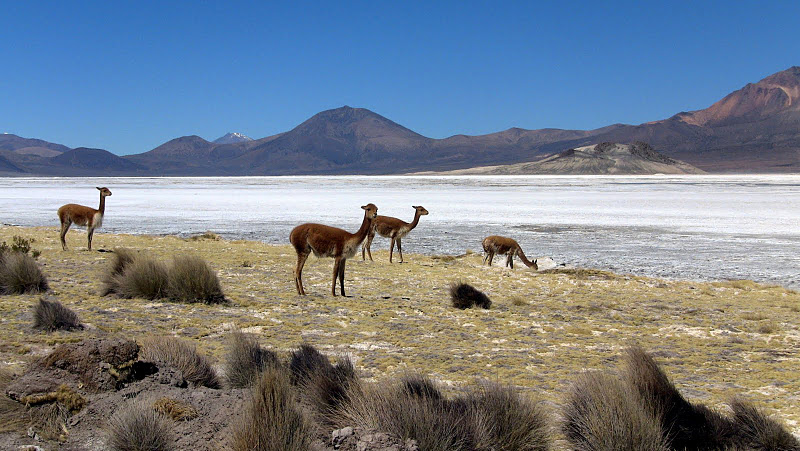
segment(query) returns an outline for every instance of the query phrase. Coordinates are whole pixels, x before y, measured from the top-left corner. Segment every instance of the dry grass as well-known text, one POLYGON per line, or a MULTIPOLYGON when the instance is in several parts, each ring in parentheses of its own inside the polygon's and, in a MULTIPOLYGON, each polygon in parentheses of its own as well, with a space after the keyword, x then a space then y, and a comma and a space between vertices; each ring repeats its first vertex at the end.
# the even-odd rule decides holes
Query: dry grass
POLYGON ((200 302, 208 304, 216 304, 225 302, 225 298, 217 275, 203 259, 197 256, 189 255, 175 257, 169 271, 169 284, 168 295, 172 300, 189 303, 200 302))
POLYGON ((147 256, 140 255, 125 265, 122 273, 114 277, 113 288, 109 291, 115 293, 120 297, 125 298, 140 298, 153 300, 162 298, 166 296, 168 284, 168 274, 167 267, 161 262, 147 256))
POLYGON ((174 337, 163 336, 161 337, 152 337, 141 340, 141 349, 139 356, 141 360, 169 365, 181 371, 184 378, 187 382, 212 388, 220 388, 219 380, 207 358, 198 353, 194 344, 174 337))
POLYGON ((196 418, 199 414, 197 410, 192 405, 173 398, 163 397, 156 400, 153 404, 153 409, 158 412, 170 418, 175 421, 182 421, 196 418))
POLYGON ((23 253, 17 252, 5 252, 0 255, 0 294, 10 295, 13 294, 28 294, 45 292, 49 288, 47 280, 41 271, 34 258, 23 253))
POLYGON ((172 431, 173 425, 167 417, 155 410, 150 406, 134 400, 127 403, 114 413, 108 423, 107 430, 107 447, 113 451, 170 451, 176 449, 174 436, 172 431))
POLYGON ((275 353, 260 346, 256 338, 251 335, 245 334, 238 330, 234 330, 230 334, 225 361, 225 374, 229 387, 241 388, 250 386, 267 366, 278 366, 280 363, 275 353))
POLYGON ((41 298, 34 308, 33 317, 34 315, 34 321, 33 328, 46 331, 82 329, 83 327, 76 313, 65 307, 58 301, 49 301, 41 298))
POLYGON ((564 423, 561 429, 575 451, 587 451, 616 449, 648 451, 669 450, 668 442, 664 437, 659 417, 642 405, 640 394, 619 379, 605 373, 589 372, 581 375, 574 384, 563 410, 564 423))
POLYGON ((6 394, 6 389, 13 379, 13 373, 3 365, 0 369, 0 433, 7 432, 14 432, 23 429, 27 424, 27 419, 26 410, 24 405, 10 398, 6 394))
POLYGON ((116 293, 117 282, 117 278, 121 276, 127 266, 136 258, 137 254, 132 250, 124 248, 116 248, 114 252, 111 263, 106 273, 103 275, 102 282, 101 296, 105 296, 116 293))
POLYGON ((251 398, 242 416, 232 427, 231 448, 236 451, 305 451, 309 449, 314 432, 314 427, 310 421, 298 408, 298 401, 286 373, 276 368, 267 368, 262 374, 252 390, 251 398))
POLYGON ((551 448, 550 420, 541 408, 528 398, 523 396, 512 387, 489 382, 484 382, 478 391, 470 397, 471 407, 483 416, 483 426, 485 430, 482 441, 485 449, 529 451, 545 451, 551 448))
POLYGON ((491 308, 491 300, 482 292, 470 285, 462 282, 455 282, 450 285, 449 289, 452 305, 457 308, 462 309, 466 309, 475 306, 487 309, 491 308))
POLYGON ((781 451, 800 450, 800 441, 791 434, 779 423, 754 406, 741 400, 736 399, 729 403, 730 407, 733 412, 733 420, 736 425, 736 444, 744 449, 756 451, 781 450, 781 451))

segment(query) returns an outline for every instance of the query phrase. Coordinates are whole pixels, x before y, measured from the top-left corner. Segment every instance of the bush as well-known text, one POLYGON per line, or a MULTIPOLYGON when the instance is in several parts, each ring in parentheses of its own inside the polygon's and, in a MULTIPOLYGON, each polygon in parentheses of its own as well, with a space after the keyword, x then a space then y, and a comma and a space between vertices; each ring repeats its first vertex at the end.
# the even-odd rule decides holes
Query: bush
POLYGON ((164 415, 176 421, 182 421, 196 418, 199 415, 197 410, 192 405, 173 398, 164 397, 157 400, 152 404, 155 411, 164 415))
POLYGON ((219 380, 207 358, 198 353, 194 345, 174 337, 153 337, 142 340, 139 356, 141 360, 169 365, 181 371, 185 380, 196 385, 200 385, 212 388, 220 388, 219 380))
POLYGON ((59 301, 48 301, 41 298, 34 308, 34 328, 47 331, 63 330, 82 329, 83 327, 77 315, 71 309, 64 307, 59 301))
POLYGON ((639 394, 621 380, 611 375, 599 373, 583 373, 575 383, 564 407, 562 431, 575 450, 582 451, 609 449, 609 444, 615 444, 615 449, 638 450, 670 450, 661 425, 660 417, 642 405, 639 394))
POLYGON ((225 364, 225 372, 229 386, 236 388, 248 387, 257 379, 260 372, 269 366, 278 366, 279 362, 274 352, 263 348, 259 345, 256 339, 238 330, 235 330, 230 334, 225 364))
POLYGON ((48 283, 34 259, 26 254, 18 252, 5 252, 0 255, 0 294, 28 294, 48 291, 48 283))
POLYGON ((179 256, 174 259, 169 271, 168 297, 175 301, 192 303, 201 302, 209 304, 225 303, 225 299, 217 275, 202 258, 195 256, 179 256))
POLYGON ((452 305, 457 308, 462 309, 470 308, 476 306, 486 309, 489 309, 491 305, 491 300, 485 294, 468 284, 460 282, 456 282, 451 284, 449 289, 452 305))
POLYGON ((163 298, 166 294, 168 283, 168 274, 166 266, 161 262, 146 256, 137 256, 134 260, 125 265, 124 269, 121 274, 114 276, 114 285, 113 292, 123 298, 140 298, 153 300, 163 298))
POLYGON ((132 263, 136 256, 135 252, 129 249, 122 248, 114 249, 114 254, 112 258, 112 262, 107 273, 103 276, 103 288, 101 291, 101 296, 105 296, 111 294, 116 293, 117 283, 117 277, 121 276, 127 266, 132 263))
POLYGON ((34 259, 38 258, 41 252, 37 250, 32 250, 32 244, 36 241, 33 238, 27 239, 20 236, 13 236, 11 245, 8 245, 5 241, 0 244, 0 254, 14 252, 28 255, 29 251, 34 259))
POLYGON ((107 444, 108 448, 114 451, 170 451, 175 449, 175 439, 172 432, 172 424, 169 419, 149 406, 137 401, 129 401, 115 413, 108 422, 108 433, 107 444))
POLYGON ((270 367, 263 372, 254 386, 249 404, 245 408, 245 412, 233 426, 232 447, 233 451, 306 451, 310 448, 315 430, 311 423, 298 408, 296 396, 285 373, 278 369, 270 367))
POLYGON ((513 450, 544 451, 550 449, 550 439, 548 419, 542 410, 529 399, 522 396, 511 387, 485 382, 476 394, 471 397, 472 408, 483 415, 483 424, 485 431, 482 435, 483 447, 501 450, 513 450))

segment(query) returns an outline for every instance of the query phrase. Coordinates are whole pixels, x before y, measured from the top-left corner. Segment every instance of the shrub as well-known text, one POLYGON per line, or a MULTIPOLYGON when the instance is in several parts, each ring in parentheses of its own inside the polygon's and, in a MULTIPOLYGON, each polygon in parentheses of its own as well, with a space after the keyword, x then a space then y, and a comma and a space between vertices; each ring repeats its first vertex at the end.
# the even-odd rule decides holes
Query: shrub
POLYGON ((269 367, 262 373, 252 390, 251 398, 243 414, 233 426, 232 447, 234 451, 308 451, 315 431, 311 423, 298 408, 296 396, 285 373, 276 368, 269 367))
POLYGON ((411 374, 403 377, 400 381, 401 386, 404 393, 409 396, 427 398, 437 400, 444 399, 439 389, 433 381, 425 376, 418 374, 411 374))
POLYGON ((302 344, 298 350, 294 351, 291 355, 289 367, 291 375, 291 382, 295 385, 299 385, 305 383, 313 374, 318 372, 325 373, 332 371, 332 366, 328 358, 311 345, 306 344, 302 344))
POLYGON ((550 449, 550 439, 548 419, 542 410, 529 399, 522 396, 511 387, 486 382, 482 384, 481 388, 475 395, 471 396, 471 405, 473 409, 483 415, 483 427, 486 431, 482 434, 483 447, 501 450, 517 450, 542 451, 550 449))
POLYGON ((168 274, 166 266, 161 262, 146 256, 138 256, 131 262, 126 265, 123 271, 120 275, 115 276, 115 286, 113 292, 123 298, 140 298, 153 300, 163 298, 166 294, 168 283, 168 274))
POLYGON ((33 238, 29 239, 19 236, 13 236, 11 245, 9 245, 4 241, 0 246, 0 254, 13 252, 25 254, 31 253, 32 257, 35 259, 42 253, 37 250, 32 250, 32 244, 36 241, 33 238))
POLYGON ((770 418, 754 406, 741 400, 733 400, 729 404, 733 413, 733 420, 737 433, 737 438, 735 443, 745 449, 757 451, 778 450, 800 450, 800 442, 778 422, 770 418))
POLYGON ((154 410, 176 421, 188 420, 198 417, 198 412, 192 405, 173 398, 164 397, 154 401, 153 406, 154 410))
POLYGON ((563 411, 564 420, 562 431, 575 450, 580 451, 590 451, 603 449, 650 450, 666 450, 670 449, 663 433, 659 416, 644 407, 637 392, 618 378, 607 374, 597 373, 583 373, 573 386, 563 411), (614 448, 609 448, 609 444, 614 444, 614 448))
POLYGON ((112 262, 102 281, 103 285, 101 292, 101 296, 105 296, 111 294, 116 293, 117 283, 117 277, 121 276, 127 266, 132 263, 136 256, 135 252, 129 249, 123 248, 114 249, 114 254, 112 258, 112 262))
POLYGON ((0 255, 0 294, 26 294, 44 292, 48 290, 48 283, 34 259, 26 254, 18 252, 6 252, 0 255))
POLYGON ((451 284, 449 289, 452 305, 457 308, 462 309, 470 308, 476 306, 486 309, 489 309, 491 305, 491 300, 485 294, 468 284, 460 282, 456 282, 451 284))
POLYGON ((230 334, 225 364, 225 372, 229 386, 236 388, 241 388, 249 386, 256 380, 260 372, 264 370, 267 366, 278 366, 279 362, 274 352, 263 348, 259 345, 256 339, 238 330, 235 330, 230 334))
POLYGON ((317 371, 311 374, 302 387, 303 399, 312 411, 316 413, 320 422, 330 426, 335 426, 340 418, 342 406, 347 402, 352 393, 359 393, 361 389, 361 384, 351 360, 345 357, 341 359, 337 364, 325 371, 317 371))
POLYGON ((691 403, 684 398, 651 356, 638 347, 628 348, 626 359, 626 369, 622 377, 639 395, 646 408, 660 408, 661 427, 673 449, 713 449, 724 448, 725 444, 730 442, 734 426, 731 421, 703 405, 691 403))
POLYGON ((166 337, 153 337, 142 340, 139 356, 141 360, 169 365, 181 371, 185 380, 196 385, 200 385, 212 388, 220 388, 220 383, 209 361, 202 355, 198 353, 194 345, 178 338, 166 337))
POLYGON ((108 422, 108 432, 107 444, 108 448, 114 451, 170 451, 175 449, 175 439, 172 432, 172 422, 162 414, 157 412, 151 407, 137 401, 129 401, 115 413, 108 422))
POLYGON ((82 329, 83 327, 77 315, 71 309, 64 307, 59 301, 48 301, 41 298, 34 308, 34 328, 47 331, 63 330, 82 329))
POLYGON ((169 271, 168 297, 178 302, 202 302, 208 304, 224 303, 225 299, 217 275, 202 258, 195 256, 179 256, 174 259, 169 271))

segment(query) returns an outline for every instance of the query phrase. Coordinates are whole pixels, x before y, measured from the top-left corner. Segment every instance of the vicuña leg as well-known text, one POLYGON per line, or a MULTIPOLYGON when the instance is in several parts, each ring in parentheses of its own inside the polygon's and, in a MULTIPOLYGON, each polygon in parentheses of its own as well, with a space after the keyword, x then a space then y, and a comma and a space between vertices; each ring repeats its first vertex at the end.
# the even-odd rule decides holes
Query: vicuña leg
POLYGON ((399 253, 400 259, 400 263, 403 263, 402 249, 401 242, 401 238, 397 238, 396 243, 397 241, 397 248, 399 253))
POLYGON ((61 230, 60 239, 62 246, 62 250, 67 250, 67 247, 65 238, 68 231, 71 225, 71 221, 66 221, 61 223, 61 230))
POLYGON ((374 261, 371 255, 371 245, 374 238, 374 235, 368 235, 363 246, 362 247, 362 260, 365 260, 365 250, 370 259, 370 261, 374 261))
POLYGON ((295 280, 297 291, 299 295, 305 295, 304 289, 302 281, 302 271, 305 263, 309 255, 308 253, 298 253, 297 258, 297 262, 295 272, 295 280))
POLYGON ((92 244, 93 234, 95 229, 93 228, 89 228, 87 235, 88 241, 88 250, 91 251, 92 249, 92 244))
POLYGON ((513 253, 509 253, 507 257, 506 266, 511 267, 509 268, 513 269, 513 253))
POLYGON ((336 297, 336 285, 337 279, 339 275, 340 267, 342 262, 342 258, 336 258, 334 262, 332 282, 332 295, 336 297))
POLYGON ((391 239, 390 250, 390 263, 392 263, 393 252, 395 245, 396 240, 394 237, 391 239))
POLYGON ((494 252, 492 252, 490 251, 488 255, 488 266, 492 266, 493 256, 494 258, 494 252))
POLYGON ((346 296, 345 291, 344 283, 345 271, 346 259, 345 259, 341 261, 339 269, 339 275, 340 288, 341 296, 344 297, 346 296))

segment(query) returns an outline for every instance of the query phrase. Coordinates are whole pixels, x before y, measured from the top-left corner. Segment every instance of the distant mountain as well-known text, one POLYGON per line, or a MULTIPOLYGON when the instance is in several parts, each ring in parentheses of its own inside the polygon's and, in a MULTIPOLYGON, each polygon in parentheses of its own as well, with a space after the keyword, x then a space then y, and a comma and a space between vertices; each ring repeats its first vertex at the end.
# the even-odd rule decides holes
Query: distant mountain
POLYGON ((14 175, 26 172, 21 168, 13 163, 8 159, 2 155, 0 155, 0 174, 14 174, 14 175))
POLYGON ((144 172, 146 168, 102 149, 82 148, 75 148, 47 160, 47 168, 39 167, 39 171, 44 169, 47 173, 65 173, 69 175, 82 175, 86 174, 97 175, 121 175, 125 174, 142 175, 148 175, 144 172))
MULTIPOLYGON (((320 112, 290 131, 257 140, 250 140, 242 135, 229 134, 211 143, 195 135, 173 139, 145 153, 125 156, 123 160, 135 164, 129 170, 118 164, 117 169, 136 175, 269 175, 296 174, 384 174, 454 170, 488 166, 525 164, 551 157, 563 165, 569 155, 557 156, 568 149, 578 149, 606 142, 623 143, 646 142, 670 158, 688 163, 708 172, 800 172, 800 67, 793 67, 731 93, 706 109, 679 113, 667 119, 636 125, 616 124, 595 130, 527 129, 515 128, 480 136, 457 135, 442 139, 428 138, 367 109, 344 107, 320 112)), ((0 135, 0 154, 12 164, 29 173, 54 173, 62 166, 57 158, 68 149, 37 140, 27 140, 11 135, 0 135)), ((105 173, 103 169, 88 162, 83 172, 105 173)))
POLYGON ((231 144, 236 143, 253 141, 253 139, 243 134, 234 132, 231 132, 213 141, 213 143, 218 144, 231 144))
POLYGON ((543 174, 576 175, 634 175, 657 174, 701 174, 703 171, 686 163, 669 158, 657 152, 646 143, 622 144, 606 142, 567 150, 558 154, 533 162, 497 166, 479 167, 448 172, 445 174, 516 175, 543 174))
POLYGON ((0 150, 6 150, 23 155, 33 155, 45 157, 50 157, 58 155, 69 150, 69 147, 59 144, 52 143, 38 139, 23 138, 13 134, 5 133, 0 135, 0 150))

